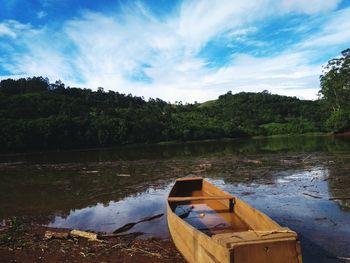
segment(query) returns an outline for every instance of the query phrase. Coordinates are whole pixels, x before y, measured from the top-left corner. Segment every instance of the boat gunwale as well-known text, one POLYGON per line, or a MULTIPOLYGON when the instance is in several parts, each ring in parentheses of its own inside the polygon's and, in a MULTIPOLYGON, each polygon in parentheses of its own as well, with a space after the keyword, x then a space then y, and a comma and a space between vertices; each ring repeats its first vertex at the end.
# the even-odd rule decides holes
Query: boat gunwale
MULTIPOLYGON (((177 182, 196 180, 201 180, 206 183, 225 194, 235 199, 235 205, 243 206, 240 209, 244 208, 257 215, 268 222, 267 224, 271 231, 254 230, 238 232, 233 231, 230 233, 221 233, 210 236, 197 229, 189 223, 178 216, 170 205, 176 203, 167 201, 167 215, 168 227, 173 241, 178 250, 188 262, 205 262, 209 261, 214 262, 232 262, 233 256, 236 250, 246 246, 253 245, 267 244, 268 246, 271 244, 280 244, 286 242, 291 242, 295 243, 295 250, 296 262, 303 263, 300 243, 297 233, 291 230, 287 227, 283 227, 261 211, 256 209, 241 199, 228 193, 210 182, 201 177, 185 178, 177 179, 168 196, 169 198, 177 182), (256 237, 249 240, 242 240, 239 242, 232 240, 225 241, 224 235, 239 233, 243 234, 249 232, 254 233, 255 231, 256 237), (195 252, 193 247, 189 246, 188 241, 182 237, 181 232, 175 226, 177 225, 183 228, 186 233, 193 236, 193 240, 198 240, 194 243, 200 243, 200 252, 195 252), (258 232, 272 232, 267 236, 259 235, 258 232), (187 249, 182 251, 181 246, 187 249), (221 236, 222 240, 218 240, 221 236), (203 257, 207 259, 203 261, 203 257), (220 258, 220 261, 215 260, 220 258), (210 247, 211 244, 214 248, 210 247)), ((254 229, 247 221, 242 218, 242 214, 236 212, 236 215, 242 219, 251 229, 254 229)))
MULTIPOLYGON (((236 200, 239 200, 239 202, 248 208, 254 210, 277 227, 270 231, 275 231, 288 229, 288 231, 284 232, 285 236, 276 237, 271 235, 269 238, 262 238, 257 234, 255 239, 251 239, 238 242, 229 242, 225 243, 225 245, 215 240, 214 237, 219 237, 226 234, 232 233, 259 232, 255 230, 251 225, 238 214, 236 214, 240 219, 244 221, 246 225, 251 229, 247 231, 234 232, 234 231, 225 234, 221 233, 216 234, 209 236, 203 232, 197 229, 189 223, 179 217, 171 208, 170 203, 174 204, 175 203, 180 203, 185 201, 175 201, 173 202, 168 200, 170 198, 176 196, 170 196, 171 190, 167 198, 167 205, 170 210, 177 218, 185 223, 187 227, 198 232, 212 241, 227 248, 228 244, 253 244, 261 242, 265 242, 269 240, 273 240, 290 239, 298 240, 298 236, 297 233, 289 229, 290 228, 283 227, 264 213, 254 208, 250 205, 241 199, 225 191, 208 181, 202 177, 185 177, 176 179, 175 183, 172 188, 173 189, 176 183, 176 182, 193 181, 201 180, 205 182, 223 193, 227 199, 232 197, 236 206, 236 200)), ((214 197, 216 195, 209 195, 209 197, 212 196, 214 197)), ((233 246, 230 247, 233 248, 233 246)))

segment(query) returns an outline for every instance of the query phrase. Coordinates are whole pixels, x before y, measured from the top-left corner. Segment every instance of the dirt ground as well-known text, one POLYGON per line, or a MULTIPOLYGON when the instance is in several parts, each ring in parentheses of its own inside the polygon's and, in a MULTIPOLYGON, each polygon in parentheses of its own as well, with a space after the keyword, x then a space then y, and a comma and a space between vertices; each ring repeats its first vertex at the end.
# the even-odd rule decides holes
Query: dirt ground
POLYGON ((69 229, 59 229, 51 228, 31 223, 25 223, 21 222, 17 219, 12 219, 3 222, 0 226, 0 263, 17 262, 117 262, 131 262, 135 263, 142 262, 175 262, 180 263, 185 261, 177 251, 172 242, 168 240, 162 240, 153 238, 145 240, 141 240, 129 235, 120 237, 113 237, 105 238, 100 241, 89 241, 85 238, 79 237, 71 237, 69 229), (57 237, 49 238, 45 237, 45 233, 57 233, 57 237))

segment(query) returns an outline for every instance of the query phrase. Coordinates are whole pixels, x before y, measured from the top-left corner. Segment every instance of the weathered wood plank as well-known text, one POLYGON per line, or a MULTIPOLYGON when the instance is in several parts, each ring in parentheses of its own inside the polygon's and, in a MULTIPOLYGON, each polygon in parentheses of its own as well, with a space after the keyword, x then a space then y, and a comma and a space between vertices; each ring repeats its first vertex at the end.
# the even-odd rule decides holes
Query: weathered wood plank
POLYGON ((168 200, 170 202, 175 202, 188 201, 192 201, 209 200, 224 200, 235 199, 231 196, 196 196, 194 197, 169 197, 168 200))
POLYGON ((203 178, 201 177, 185 177, 183 178, 179 178, 175 180, 178 181, 190 181, 199 180, 203 180, 203 178))

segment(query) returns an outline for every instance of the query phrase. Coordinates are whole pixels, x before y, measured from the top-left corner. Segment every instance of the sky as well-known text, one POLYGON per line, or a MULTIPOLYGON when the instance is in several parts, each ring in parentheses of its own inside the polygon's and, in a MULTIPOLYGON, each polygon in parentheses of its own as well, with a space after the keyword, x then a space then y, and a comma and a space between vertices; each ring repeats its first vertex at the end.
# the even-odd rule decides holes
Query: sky
POLYGON ((52 83, 59 79, 71 87, 89 88, 95 90, 99 87, 146 98, 158 98, 171 102, 202 102, 214 99, 228 92, 260 92, 266 90, 274 94, 294 96, 304 99, 316 99, 319 89, 319 79, 322 69, 329 59, 339 56, 341 51, 350 47, 350 0, 181 0, 145 0, 141 1, 115 0, 0 0, 0 79, 39 76, 48 77, 52 83))

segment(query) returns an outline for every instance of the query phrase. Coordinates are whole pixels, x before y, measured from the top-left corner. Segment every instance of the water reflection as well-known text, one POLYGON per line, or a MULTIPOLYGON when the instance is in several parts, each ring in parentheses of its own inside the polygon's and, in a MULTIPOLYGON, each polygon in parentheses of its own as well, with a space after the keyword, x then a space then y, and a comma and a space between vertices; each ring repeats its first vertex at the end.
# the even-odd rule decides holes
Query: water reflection
POLYGON ((350 211, 350 155, 342 155, 337 157, 338 160, 337 163, 333 163, 330 169, 330 176, 328 182, 328 186, 331 198, 341 198, 333 200, 338 203, 343 210, 350 211))
POLYGON ((24 154, 0 155, 0 163, 13 162, 34 164, 61 163, 78 163, 103 162, 119 160, 132 160, 149 159, 147 160, 159 159, 205 157, 211 156, 240 155, 263 153, 294 153, 319 152, 339 152, 343 151, 349 153, 350 149, 350 137, 308 136, 281 136, 283 137, 252 139, 237 139, 183 143, 146 145, 136 146, 128 146, 116 148, 101 149, 49 152, 24 154))
MULTIPOLYGON (((156 215, 161 213, 165 213, 166 207, 165 197, 170 189, 168 186, 164 188, 156 189, 150 189, 135 196, 129 197, 117 202, 111 200, 107 205, 99 204, 95 206, 70 211, 69 215, 65 217, 60 216, 56 216, 48 225, 53 227, 70 228, 99 231, 100 232, 112 232, 115 230, 128 223, 136 222, 151 215, 156 215)), ((155 236, 155 235, 161 238, 166 238, 169 236, 165 218, 165 214, 161 218, 137 225, 127 232, 142 232, 144 237, 155 236)))

